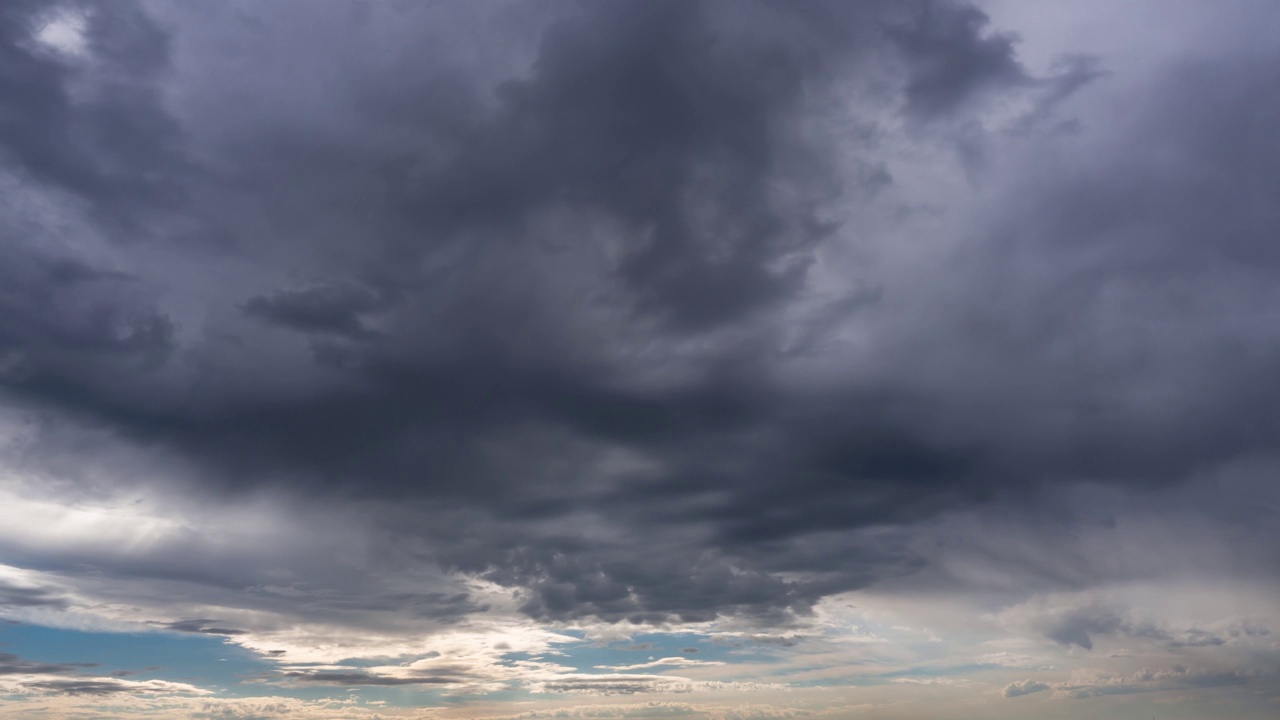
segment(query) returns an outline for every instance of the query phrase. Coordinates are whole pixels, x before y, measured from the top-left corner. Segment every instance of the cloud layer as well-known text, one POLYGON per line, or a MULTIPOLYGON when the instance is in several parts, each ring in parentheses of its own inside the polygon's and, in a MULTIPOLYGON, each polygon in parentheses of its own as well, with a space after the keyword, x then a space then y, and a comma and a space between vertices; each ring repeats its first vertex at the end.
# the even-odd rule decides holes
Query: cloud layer
MULTIPOLYGON (((1011 651, 993 638, 1067 656, 1156 652, 1167 671, 1115 664, 1091 679, 1001 677, 989 693, 1022 700, 1243 685, 1273 675, 1277 537, 1280 332, 1277 322, 1280 45, 1245 41, 1280 18, 1266 3, 1238 2, 1196 31, 1194 19, 1126 46, 1142 15, 1081 5, 1061 26, 1109 22, 1097 35, 1044 41, 1051 20, 994 2, 630 2, 461 4, 16 2, 0 10, 0 497, 0 615, 58 628, 134 629, 226 640, 281 665, 261 682, 287 687, 426 686, 457 695, 515 688, 535 694, 729 693, 778 683, 683 642, 654 655, 576 664, 553 659, 567 643, 619 641, 632 633, 697 632, 709 638, 786 638, 834 665, 831 643, 876 644, 828 621, 839 602, 900 604, 904 637, 928 637, 936 620, 971 616, 992 638, 956 640, 979 656, 1011 651), (1184 607, 1150 590, 1201 582, 1239 589, 1235 606, 1218 595, 1184 607)), ((93 696, 142 682, 49 671, 23 688, 93 696)))

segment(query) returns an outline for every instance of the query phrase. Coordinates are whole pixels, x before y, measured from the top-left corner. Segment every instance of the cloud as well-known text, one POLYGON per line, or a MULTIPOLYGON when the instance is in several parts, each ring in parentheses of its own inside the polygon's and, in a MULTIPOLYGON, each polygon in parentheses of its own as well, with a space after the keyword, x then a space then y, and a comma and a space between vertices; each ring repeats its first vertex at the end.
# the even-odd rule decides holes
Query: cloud
POLYGON ((134 681, 121 679, 118 672, 111 677, 97 677, 83 671, 97 667, 97 663, 50 663, 29 661, 11 653, 0 653, 0 689, 15 694, 44 693, 99 696, 120 693, 208 695, 212 692, 190 684, 157 680, 134 681))
POLYGON ((1084 680, 1059 683, 1052 685, 1055 693, 1067 698, 1080 699, 1108 695, 1120 695, 1176 689, 1222 687, 1268 682, 1269 673, 1247 670, 1223 671, 1203 670, 1191 670, 1184 666, 1176 665, 1167 670, 1154 671, 1144 669, 1127 676, 1100 674, 1084 680))
POLYGON ((28 41, 32 22, 46 7, 45 3, 25 1, 15 4, 0 23, 0 50, 9 69, 0 80, 3 89, 5 122, 0 127, 0 146, 6 159, 6 170, 19 172, 35 182, 70 191, 86 201, 115 231, 137 231, 141 225, 135 213, 148 213, 173 199, 168 185, 184 172, 185 163, 176 122, 165 111, 159 95, 158 75, 168 56, 168 38, 136 3, 124 3, 112 13, 83 12, 70 15, 78 24, 76 37, 85 57, 54 56, 28 41), (74 81, 89 80, 73 92, 74 81))
MULTIPOLYGON (((1271 619, 1135 611, 1143 603, 1087 600, 1090 590, 1183 577, 1268 597, 1280 562, 1274 519, 1276 307, 1276 52, 1273 45, 1161 37, 1149 51, 1055 47, 1059 62, 1031 63, 997 11, 962 2, 758 3, 669 1, 554 5, 123 4, 110 13, 17 0, 0 17, 0 461, 0 556, 30 574, 0 582, 5 615, 54 625, 215 635, 281 663, 281 687, 367 685, 611 694, 732 689, 632 670, 699 666, 727 679, 730 668, 679 656, 588 674, 547 659, 574 631, 592 638, 693 628, 740 651, 789 657, 820 641, 824 600, 862 591, 957 597, 980 629, 1070 657, 1126 647, 1224 657, 1254 649, 1271 619), (403 657, 410 670, 343 661, 403 657)), ((57 676, 63 692, 106 692, 125 680, 57 676)), ((1004 685, 1022 695, 1048 679, 1004 685)))
POLYGON ((910 69, 910 76, 905 89, 906 110, 909 115, 927 121, 950 115, 977 95, 1004 87, 1014 86, 1028 81, 1025 71, 1017 60, 1014 48, 1015 37, 1007 33, 983 33, 989 20, 985 13, 971 4, 925 3, 908 24, 894 29, 893 37, 903 47, 910 69))
POLYGON ((220 627, 213 624, 219 621, 204 619, 188 619, 164 623, 157 623, 166 629, 179 632, 231 636, 245 634, 244 630, 220 627))
POLYGON ((449 677, 391 677, 359 672, 295 672, 284 673, 284 677, 298 682, 328 684, 346 686, 387 686, 410 685, 449 685, 463 682, 463 678, 449 677))
POLYGON ((69 604, 66 598, 52 588, 12 585, 6 582, 0 581, 0 608, 50 608, 58 610, 66 609, 69 604))
POLYGON ((1050 685, 1038 681, 1030 680, 1023 680, 1008 684, 1003 690, 1003 695, 1007 698, 1012 698, 1044 691, 1050 689, 1050 685))
POLYGON ((1023 135, 1032 132, 1047 123, 1056 120, 1051 130, 1071 132, 1080 130, 1078 120, 1056 118, 1056 110, 1070 98, 1091 83, 1110 74, 1102 67, 1101 59, 1095 56, 1077 54, 1060 57, 1054 61, 1053 72, 1050 76, 1036 79, 1035 84, 1039 85, 1039 94, 1031 108, 1013 122, 1009 130, 1012 134, 1023 135))
POLYGON ((52 256, 35 249, 19 245, 13 248, 1 278, 9 289, 0 299, 4 320, 0 322, 0 351, 4 356, 4 378, 31 390, 47 383, 47 392, 58 392, 57 386, 70 393, 101 383, 104 374, 123 368, 154 368, 164 363, 174 347, 174 323, 155 307, 134 279, 119 273, 97 269, 74 258, 52 256))
POLYGON ((298 290, 276 292, 270 295, 256 296, 245 302, 244 309, 246 314, 270 322, 312 333, 326 333, 359 338, 371 332, 364 326, 360 316, 377 310, 387 304, 370 292, 358 287, 336 285, 319 285, 298 290))
POLYGON ((85 664, 43 663, 27 661, 11 653, 0 653, 0 675, 70 674, 79 673, 83 668, 95 666, 92 664, 85 664))
POLYGON ((1136 642, 1175 650, 1183 648, 1216 647, 1269 635, 1268 629, 1247 620, 1217 620, 1210 629, 1184 621, 1155 620, 1132 608, 1099 598, 1063 596, 1041 596, 1002 611, 999 617, 1007 623, 1028 628, 1063 646, 1093 650, 1098 638, 1105 638, 1112 642, 1136 642))
POLYGON ((705 661, 677 656, 653 660, 645 663, 616 666, 597 666, 598 668, 625 671, 645 669, 666 666, 706 666, 721 665, 725 663, 718 661, 705 661))
POLYGON ((739 691, 748 691, 778 688, 773 684, 739 683, 728 683, 712 681, 697 681, 675 676, 619 673, 597 674, 578 674, 566 673, 551 679, 532 682, 529 687, 532 693, 555 693, 613 695, 627 695, 645 693, 688 693, 703 689, 727 689, 739 691))
POLYGON ((761 720, 767 718, 787 718, 805 716, 807 712, 770 705, 753 703, 738 705, 698 704, 655 700, 639 703, 618 702, 607 704, 589 704, 532 710, 510 715, 483 717, 477 720, 536 720, 540 718, 653 718, 674 717, 683 718, 694 717, 712 720, 761 720))
POLYGON ((37 691, 75 695, 105 696, 120 693, 163 694, 180 693, 198 695, 211 694, 211 691, 201 689, 188 684, 155 680, 143 681, 130 681, 111 679, 57 679, 28 682, 23 683, 22 687, 37 691))
MULTIPOLYGON (((172 462, 180 483, 247 495, 267 486, 304 495, 379 497, 422 515, 401 525, 431 548, 429 561, 526 592, 523 611, 532 618, 701 622, 737 614, 775 625, 808 612, 817 598, 911 566, 891 549, 867 549, 856 571, 783 580, 778 571, 798 568, 786 543, 816 530, 844 530, 929 516, 980 470, 974 443, 958 445, 883 414, 897 401, 854 386, 836 389, 856 410, 832 423, 824 403, 783 388, 785 356, 769 349, 792 327, 822 329, 879 301, 875 290, 814 293, 812 273, 824 249, 847 236, 838 212, 842 192, 877 193, 846 176, 843 162, 877 167, 878 159, 827 154, 847 116, 828 101, 883 72, 929 114, 975 101, 1014 65, 1008 40, 981 34, 981 12, 937 3, 922 15, 890 3, 784 6, 660 2, 560 9, 532 27, 528 61, 515 74, 455 65, 424 81, 395 68, 400 47, 363 36, 384 21, 429 32, 430 12, 380 10, 343 41, 385 48, 361 62, 384 69, 377 84, 304 43, 337 88, 314 114, 254 105, 235 118, 196 108, 230 106, 219 72, 282 84, 270 93, 300 97, 297 79, 227 70, 221 57, 271 57, 274 42, 212 10, 127 10, 118 21, 91 16, 82 32, 93 66, 121 76, 74 75, 104 97, 126 83, 139 102, 115 132, 88 133, 91 147, 63 159, 25 154, 12 182, 41 202, 112 208, 111 226, 92 212, 66 213, 78 242, 55 252, 19 243, 0 338, 10 352, 7 391, 47 419, 23 458, 39 473, 81 432, 140 453, 130 463, 172 462), (614 538, 559 534, 538 528, 544 517, 610 517, 614 538), (632 553, 654 524, 671 527, 673 546, 695 543, 696 552, 632 553), (116 238, 128 223, 183 238, 170 252, 116 238), (978 59, 946 98, 927 99, 951 81, 933 76, 958 58, 978 59), (171 43, 195 26, 220 28, 198 43, 171 43), (103 178, 107 165, 134 168, 147 179, 103 178), (903 59, 913 74, 905 81, 875 59, 903 59), (213 68, 184 82, 195 61, 213 68), (392 126, 374 131, 370 112, 392 126)), ((17 48, 43 95, 22 108, 23 133, 51 133, 34 119, 40 112, 94 129, 120 108, 65 101, 74 73, 58 61, 17 48)), ((31 238, 52 232, 50 215, 27 220, 31 238)), ((316 10, 318 23, 346 27, 333 10, 316 10)), ((84 448, 69 471, 95 462, 84 448)))

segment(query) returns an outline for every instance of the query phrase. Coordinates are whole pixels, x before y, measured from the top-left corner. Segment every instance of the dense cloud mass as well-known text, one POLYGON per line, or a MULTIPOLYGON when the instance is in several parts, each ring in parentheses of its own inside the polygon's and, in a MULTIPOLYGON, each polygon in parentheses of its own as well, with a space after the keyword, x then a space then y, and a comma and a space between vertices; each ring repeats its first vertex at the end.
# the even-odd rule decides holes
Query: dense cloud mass
MULTIPOLYGON (((492 616, 604 634, 712 623, 759 638, 824 622, 826 601, 853 591, 962 596, 991 622, 1077 653, 1131 642, 1172 652, 1270 642, 1266 628, 1241 617, 1216 627, 1147 618, 1122 601, 1079 595, 1133 580, 1211 578, 1268 592, 1280 566, 1274 477, 1280 452, 1280 252, 1280 44, 1160 46, 1146 67, 1075 48, 1033 62, 1020 55, 1021 36, 992 22, 988 6, 941 0, 782 3, 651 0, 570 3, 116 2, 9 0, 0 11, 0 417, 11 529, 0 533, 0 605, 35 623, 76 611, 183 635, 212 636, 299 663, 270 680, 285 685, 490 687, 564 639, 541 639, 484 672, 453 664, 409 673, 337 661, 413 654, 404 635, 461 632, 492 616)), ((1253 682, 1235 670, 1181 669, 1095 681, 1018 678, 992 694, 1061 697, 1253 682)), ((731 688, 704 677, 553 672, 540 666, 530 692, 624 694, 731 688)), ((28 663, 30 690, 92 695, 126 692, 132 682, 28 663)), ((1243 2, 1239 16, 1276 25, 1273 8, 1243 2)))

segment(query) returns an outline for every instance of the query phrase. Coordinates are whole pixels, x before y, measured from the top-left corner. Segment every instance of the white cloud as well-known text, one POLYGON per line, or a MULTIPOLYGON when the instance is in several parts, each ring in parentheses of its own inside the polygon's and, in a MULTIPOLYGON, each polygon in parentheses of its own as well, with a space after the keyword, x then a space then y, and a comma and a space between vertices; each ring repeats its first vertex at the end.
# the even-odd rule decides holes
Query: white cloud
POLYGON ((596 665, 600 669, 607 669, 619 671, 625 671, 645 669, 667 666, 680 666, 684 667, 725 665, 722 661, 704 661, 685 657, 677 656, 658 659, 643 663, 627 665, 596 665))
POLYGON ((88 19, 84 13, 68 8, 61 8, 50 15, 34 34, 34 38, 40 43, 61 53, 74 56, 86 55, 87 47, 85 32, 88 19))

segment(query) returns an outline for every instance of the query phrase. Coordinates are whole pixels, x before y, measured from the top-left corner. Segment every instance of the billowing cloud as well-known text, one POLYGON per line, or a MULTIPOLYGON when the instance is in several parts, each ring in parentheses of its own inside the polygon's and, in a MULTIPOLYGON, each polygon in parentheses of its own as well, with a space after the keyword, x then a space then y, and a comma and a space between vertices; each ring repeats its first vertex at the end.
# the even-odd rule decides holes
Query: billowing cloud
MULTIPOLYGON (((772 350, 788 326, 831 322, 877 298, 863 290, 818 292, 812 271, 827 247, 854 234, 839 216, 842 163, 880 163, 856 147, 849 158, 820 151, 839 126, 876 107, 853 97, 844 108, 823 101, 866 83, 878 57, 914 107, 938 82, 935 68, 981 56, 938 108, 1005 81, 1016 64, 1009 40, 981 33, 982 14, 971 7, 831 4, 800 8, 657 2, 568 9, 549 22, 526 72, 501 81, 489 99, 482 68, 449 70, 419 89, 397 69, 382 86, 361 86, 357 67, 337 67, 328 131, 311 114, 276 117, 305 147, 278 141, 275 125, 219 129, 217 116, 188 117, 184 105, 151 109, 172 132, 102 137, 103 152, 122 152, 133 143, 187 143, 172 181, 182 197, 113 203, 159 233, 172 212, 216 235, 160 257, 147 239, 123 246, 89 214, 79 229, 128 270, 105 270, 68 250, 12 267, 22 303, 10 308, 11 390, 39 412, 62 413, 134 445, 174 454, 197 481, 242 492, 272 484, 307 493, 421 498, 458 505, 459 520, 489 536, 458 544, 448 516, 425 520, 438 563, 534 592, 524 607, 530 616, 705 620, 725 611, 781 620, 833 589, 859 586, 903 559, 869 550, 862 570, 815 581, 779 579, 766 558, 746 558, 758 542, 929 514, 979 472, 975 445, 953 443, 874 409, 897 401, 851 384, 838 390, 857 409, 831 423, 823 402, 786 385, 787 355, 772 350), (536 523, 578 512, 611 519, 617 537, 547 536, 536 523), (653 522, 673 527, 673 541, 700 545, 698 552, 629 557, 634 536, 653 522), (179 278, 246 266, 254 279, 184 287, 179 278), (372 136, 366 115, 395 92, 397 107, 381 117, 392 125, 372 136), (225 204, 259 201, 229 228, 225 204), (77 309, 89 301, 101 318, 85 326, 77 309), (63 319, 41 292, 70 305, 63 319), (372 196, 358 187, 371 181, 386 185, 372 196), (299 272, 328 279, 286 283, 299 272)), ((148 41, 120 68, 152 98, 210 47, 164 39, 204 16, 172 10, 119 27, 101 13, 85 12, 86 63, 100 63, 98 45, 148 41)), ((51 98, 67 93, 73 68, 28 42, 13 49, 44 68, 51 98)), ((39 192, 77 198, 97 187, 32 166, 39 192)), ((392 20, 425 28, 427 12, 385 9, 363 26, 372 34, 392 20)), ((183 89, 186 104, 225 90, 214 77, 183 89)), ((177 158, 162 144, 144 148, 157 159, 177 158)), ((266 42, 249 30, 239 43, 266 42)))

